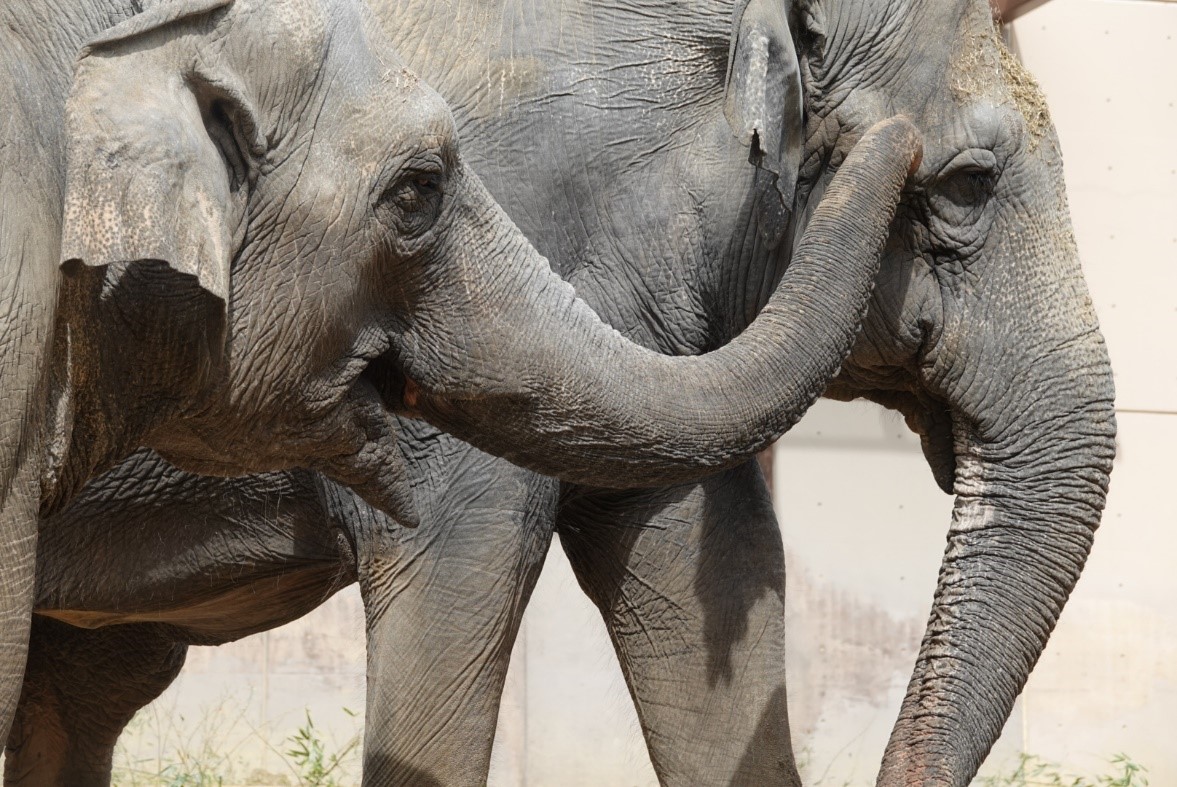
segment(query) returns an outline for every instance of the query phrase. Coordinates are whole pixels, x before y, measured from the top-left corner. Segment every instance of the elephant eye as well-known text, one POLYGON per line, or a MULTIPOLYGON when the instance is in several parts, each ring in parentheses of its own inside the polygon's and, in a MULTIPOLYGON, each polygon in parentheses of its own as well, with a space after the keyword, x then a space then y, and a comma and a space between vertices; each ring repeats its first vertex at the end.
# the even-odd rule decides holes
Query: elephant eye
POLYGON ((936 177, 932 191, 939 200, 945 200, 957 208, 966 211, 982 206, 992 194, 993 186, 996 179, 997 159, 991 150, 970 150, 961 153, 952 159, 940 172, 936 177))
POLYGON ((441 173, 423 172, 413 172, 405 175, 385 191, 380 200, 380 206, 391 213, 391 219, 401 233, 411 236, 421 235, 432 226, 440 212, 443 194, 441 173))
POLYGON ((939 181, 937 190, 940 197, 947 200, 958 208, 967 210, 983 206, 991 194, 994 180, 992 173, 982 169, 968 168, 959 170, 950 176, 939 181))
POLYGON ((927 195, 931 213, 931 230, 939 246, 962 253, 974 250, 983 242, 995 214, 993 195, 998 176, 998 161, 992 150, 972 149, 959 153, 936 174, 928 185, 927 195))

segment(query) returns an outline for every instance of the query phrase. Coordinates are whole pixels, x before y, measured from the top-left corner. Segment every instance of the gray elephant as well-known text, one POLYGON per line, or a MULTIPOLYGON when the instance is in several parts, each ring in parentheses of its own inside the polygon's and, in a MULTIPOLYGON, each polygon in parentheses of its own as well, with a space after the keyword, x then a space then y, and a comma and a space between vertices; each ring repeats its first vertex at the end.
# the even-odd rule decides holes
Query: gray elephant
POLYGON ((62 509, 88 480, 145 444, 188 471, 225 475, 306 466, 321 471, 404 522, 416 519, 393 414, 415 408, 435 423, 539 471, 601 485, 630 486, 693 477, 736 463, 792 424, 826 385, 858 332, 886 231, 920 141, 908 123, 892 121, 863 143, 817 229, 762 320, 737 343, 702 358, 666 358, 629 343, 598 319, 507 219, 459 154, 453 118, 442 100, 404 66, 366 8, 354 0, 102 0, 69 5, 37 0, 0 8, 5 119, 0 156, 0 256, 6 271, 0 360, 6 377, 0 413, 0 530, 5 556, 0 608, 0 728, 14 713, 27 643, 38 517, 62 509), (798 341, 807 308, 826 318, 798 341), (732 396, 731 380, 773 381, 732 396))
MULTIPOLYGON (((401 407, 402 373, 437 421, 500 445, 501 452, 545 470, 603 483, 642 483, 730 463, 794 421, 825 381, 804 381, 810 349, 786 346, 794 326, 792 299, 828 296, 845 323, 829 326, 834 359, 855 331, 891 207, 878 214, 842 270, 823 271, 832 237, 815 241, 812 269, 782 293, 781 314, 741 348, 681 364, 626 345, 578 302, 491 201, 457 154, 452 121, 443 103, 396 60, 360 7, 346 3, 281 7, 219 0, 156 4, 137 16, 135 2, 82 5, 47 25, 48 9, 36 3, 5 8, 7 120, 1 238, 9 288, 3 346, 6 367, 3 518, 6 550, 4 711, 11 714, 27 628, 35 515, 60 508, 87 479, 140 444, 150 444, 187 469, 219 473, 264 470, 302 464, 318 468, 404 519, 413 517, 390 410, 401 407), (618 398, 616 369, 629 369, 641 379, 700 378, 680 410, 665 410, 666 400, 618 398), (754 365, 780 382, 773 405, 759 393, 751 406, 707 394, 728 364, 741 370, 754 365), (258 35, 290 38, 289 61, 259 64, 253 55, 258 35), (636 419, 649 425, 639 445, 605 444, 636 419), (543 329, 516 358, 505 352, 534 325, 543 329), (856 269, 863 285, 848 296, 838 279, 856 269), (723 412, 731 426, 698 423, 693 414, 723 412), (555 433, 580 423, 590 413, 592 425, 570 440, 555 433), (569 357, 570 346, 598 348, 597 356, 569 357), (312 126, 303 117, 311 111, 328 120, 312 126), (680 430, 667 419, 686 415, 680 430), (299 308, 274 308, 292 298, 299 308), (70 79, 73 54, 83 52, 70 79), (485 436, 473 424, 491 422, 485 436)), ((853 187, 896 197, 917 142, 901 123, 881 132, 853 187)), ((852 213, 830 208, 832 230, 844 231, 852 213)))
MULTIPOLYGON (((875 122, 905 113, 926 136, 924 156, 895 217, 863 333, 827 395, 869 398, 901 413, 920 438, 935 478, 957 501, 928 629, 879 776, 879 784, 967 784, 997 737, 1083 566, 1101 515, 1114 449, 1113 387, 1108 359, 1082 275, 1070 223, 1057 142, 1041 92, 999 41, 987 2, 897 3, 880 0, 753 1, 713 7, 591 0, 562 3, 463 1, 443 16, 419 0, 387 0, 373 4, 412 64, 452 102, 474 166, 498 200, 592 306, 624 334, 665 352, 703 352, 740 334, 796 257, 798 244, 854 145, 875 122), (804 112, 790 111, 791 86, 799 83, 804 112), (788 164, 794 154, 800 162, 792 200, 788 164), (760 171, 740 169, 747 152, 748 140, 760 171)), ((796 779, 788 749, 780 615, 784 573, 778 536, 759 475, 747 465, 695 484, 622 495, 580 484, 517 486, 516 503, 495 502, 501 520, 531 527, 472 545, 476 533, 489 536, 484 509, 472 508, 469 525, 450 521, 444 548, 427 549, 400 537, 392 561, 360 560, 372 653, 397 654, 370 667, 369 765, 385 774, 430 773, 443 783, 477 780, 451 761, 487 761, 503 663, 551 530, 558 529, 580 583, 601 609, 635 701, 656 770, 664 783, 787 783, 796 779), (444 619, 455 598, 471 599, 481 626, 465 615, 423 639, 419 621, 444 619), (503 565, 513 544, 512 577, 462 574, 462 565, 503 565), (439 687, 422 702, 419 685, 439 687)), ((484 482, 510 488, 512 471, 502 468, 484 482)))
MULTIPOLYGON (((667 352, 705 352, 742 332, 786 268, 793 271, 803 230, 821 225, 813 210, 869 125, 903 111, 928 135, 929 146, 891 227, 884 271, 861 337, 828 394, 840 398, 865 396, 900 411, 920 435, 936 479, 958 499, 929 630, 880 775, 880 784, 966 784, 995 739, 1085 560, 1102 505, 1115 435, 1110 372, 1073 249, 1057 149, 1041 96, 996 38, 985 3, 960 1, 935 7, 876 2, 802 2, 785 14, 773 3, 740 3, 733 45, 730 10, 658 6, 657 24, 642 5, 587 1, 556 7, 471 2, 452 16, 433 15, 424 3, 386 2, 376 8, 413 65, 454 103, 468 158, 506 209, 609 322, 637 341, 667 352), (733 117, 762 168, 746 169, 747 148, 729 134, 733 117), (805 113, 788 111, 792 75, 803 88, 805 113), (788 164, 795 154, 801 162, 793 201, 788 164)), ((368 605, 370 686, 365 778, 374 783, 478 783, 485 775, 506 656, 553 529, 558 529, 582 584, 602 610, 637 705, 656 769, 664 783, 796 783, 788 737, 782 650, 783 558, 763 483, 750 463, 696 483, 628 494, 543 479, 476 452, 447 436, 426 432, 404 443, 438 519, 411 533, 378 526, 339 529, 364 535, 312 550, 320 579, 272 606, 258 605, 250 629, 291 614, 356 571, 368 605)), ((158 619, 126 599, 70 599, 47 586, 43 603, 80 623, 158 619)), ((304 516, 323 517, 321 490, 271 478, 304 516)), ((286 536, 260 563, 301 568, 303 548, 286 536)), ((194 634, 147 628, 162 652, 194 634)), ((271 498, 254 489, 239 496, 248 520, 271 498)), ((88 516, 139 521, 104 502, 88 516)), ((56 629, 45 638, 114 636, 56 629)))

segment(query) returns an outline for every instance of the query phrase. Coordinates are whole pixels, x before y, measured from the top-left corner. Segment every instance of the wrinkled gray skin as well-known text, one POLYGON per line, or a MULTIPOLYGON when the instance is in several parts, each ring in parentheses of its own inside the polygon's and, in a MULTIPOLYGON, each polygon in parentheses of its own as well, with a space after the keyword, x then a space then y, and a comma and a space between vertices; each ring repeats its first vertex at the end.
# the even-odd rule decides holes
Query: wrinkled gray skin
MULTIPOLYGON (((792 17, 805 87, 807 114, 796 210, 780 251, 770 250, 772 216, 740 166, 746 154, 723 124, 722 105, 730 7, 626 3, 462 3, 453 16, 430 15, 430 3, 406 1, 378 6, 407 57, 453 103, 472 164, 508 211, 605 318, 636 340, 668 352, 698 352, 722 343, 743 328, 770 291, 834 169, 871 123, 906 111, 926 135, 925 155, 892 227, 882 273, 861 338, 828 395, 870 398, 903 413, 919 434, 937 481, 958 498, 928 630, 879 777, 880 785, 967 784, 995 739, 1084 563, 1102 507, 1113 450, 1112 380, 1073 244, 1056 141, 1037 92, 997 46, 985 3, 811 2, 792 17)), ((226 542, 208 511, 199 480, 142 493, 135 480, 159 471, 131 467, 127 502, 100 486, 81 522, 102 517, 116 565, 159 518, 188 522, 194 540, 130 592, 76 579, 40 592, 45 611, 78 623, 163 620, 178 628, 141 631, 159 657, 143 675, 167 672, 172 641, 195 641, 232 619, 251 631, 293 616, 357 573, 369 611, 369 706, 365 777, 372 784, 474 784, 484 780, 507 654, 553 531, 558 530, 582 585, 602 610, 634 697, 657 772, 664 784, 795 784, 784 697, 783 564, 779 537, 762 481, 750 462, 699 483, 622 494, 546 480, 479 453, 446 436, 418 431, 404 443, 435 521, 412 533, 394 530, 312 477, 285 476, 233 494, 222 517, 257 534, 249 544, 226 542), (244 554, 267 595, 255 603, 233 595, 243 579, 223 580, 201 561, 230 563, 244 554), (345 538, 307 542, 304 521, 326 516, 345 538), (167 613, 142 603, 148 597, 169 599, 167 613), (280 590, 272 576, 296 566, 280 590)), ((68 657, 71 639, 110 635, 62 628, 43 635, 68 657)), ((64 546, 42 558, 68 566, 75 544, 60 524, 64 546)), ((46 706, 29 702, 29 741, 46 706)))
POLYGON ((729 347, 699 358, 667 358, 628 342, 575 297, 487 193, 458 152, 454 119, 441 98, 407 70, 360 0, 33 0, 0 6, 0 259, 3 265, 0 425, 0 730, 14 713, 29 626, 37 517, 61 509, 87 481, 144 445, 190 471, 222 476, 311 466, 405 523, 416 520, 393 415, 408 400, 434 422, 533 469, 588 483, 623 487, 691 478, 737 463, 793 424, 830 380, 857 333, 895 205, 920 141, 911 126, 896 120, 860 148, 861 154, 760 320, 729 347))

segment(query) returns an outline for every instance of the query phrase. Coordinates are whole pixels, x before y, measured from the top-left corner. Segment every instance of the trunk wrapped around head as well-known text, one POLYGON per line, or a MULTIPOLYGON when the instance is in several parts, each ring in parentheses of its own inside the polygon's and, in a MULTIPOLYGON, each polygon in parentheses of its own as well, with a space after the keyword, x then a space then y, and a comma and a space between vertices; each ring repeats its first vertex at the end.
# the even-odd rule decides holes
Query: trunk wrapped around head
MULTIPOLYGON (((753 324, 730 344, 704 356, 669 358, 631 343, 601 321, 549 267, 496 207, 455 218, 465 229, 462 280, 431 281, 414 292, 414 314, 426 315, 427 326, 406 332, 400 352, 409 382, 405 399, 432 422, 479 447, 540 472, 573 481, 615 487, 653 485, 704 475, 758 451, 794 424, 821 393, 849 351, 863 317, 884 244, 905 180, 920 154, 920 136, 909 122, 896 118, 873 127, 851 153, 830 186, 774 296, 753 324), (470 315, 461 323, 427 317, 442 313, 470 315), (490 268, 491 259, 512 259, 510 266, 490 268), (472 238, 486 238, 488 226, 494 234, 491 247, 472 238)), ((482 189, 468 173, 462 187, 467 193, 482 189)), ((463 203, 492 206, 488 196, 463 203)))

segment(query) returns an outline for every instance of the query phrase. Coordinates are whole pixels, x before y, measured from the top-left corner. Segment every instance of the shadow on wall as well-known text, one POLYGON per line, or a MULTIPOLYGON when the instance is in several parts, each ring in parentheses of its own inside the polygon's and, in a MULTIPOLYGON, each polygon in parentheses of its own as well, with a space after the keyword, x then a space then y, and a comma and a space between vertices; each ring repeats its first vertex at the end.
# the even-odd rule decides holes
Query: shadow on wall
POLYGON ((791 675, 804 675, 805 679, 791 681, 791 721, 796 745, 811 739, 817 734, 823 709, 835 693, 838 699, 878 704, 881 689, 898 680, 904 686, 924 629, 922 620, 914 617, 897 620, 882 609, 826 582, 818 581, 796 554, 787 553, 786 562, 789 567, 787 624, 791 675))
MULTIPOLYGON (((733 678, 732 652, 735 645, 744 641, 748 634, 751 611, 761 597, 776 593, 780 607, 784 607, 784 555, 771 497, 764 485, 764 494, 758 498, 746 498, 747 490, 761 487, 763 481, 761 465, 747 463, 731 471, 732 482, 720 485, 704 498, 707 533, 704 547, 699 551, 694 590, 704 610, 704 636, 708 657, 708 678, 712 686, 720 682, 730 683, 733 678), (724 581, 729 577, 740 577, 741 581, 724 581), (748 577, 756 578, 757 582, 747 582, 748 577)), ((759 726, 753 744, 766 731, 759 726)), ((777 698, 775 694, 765 711, 770 711, 777 698)))

